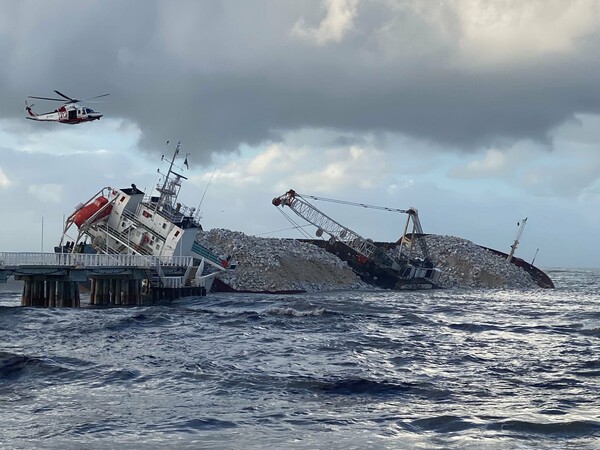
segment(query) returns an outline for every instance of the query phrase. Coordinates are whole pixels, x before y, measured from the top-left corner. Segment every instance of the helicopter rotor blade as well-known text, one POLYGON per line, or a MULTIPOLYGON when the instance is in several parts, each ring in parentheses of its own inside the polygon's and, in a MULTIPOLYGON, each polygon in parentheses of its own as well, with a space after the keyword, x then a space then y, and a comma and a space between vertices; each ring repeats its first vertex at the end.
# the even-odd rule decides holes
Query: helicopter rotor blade
POLYGON ((57 101, 64 102, 64 99, 60 99, 44 97, 32 96, 28 96, 28 98, 40 99, 53 101, 57 101))
POLYGON ((64 94, 57 90, 53 91, 64 98, 55 98, 35 96, 28 96, 28 98, 40 99, 45 100, 54 101, 58 101, 67 104, 77 103, 98 98, 105 97, 111 94, 107 93, 87 98, 82 100, 80 99, 75 99, 68 96, 64 94))
POLYGON ((111 94, 107 93, 105 94, 99 95, 91 97, 86 98, 79 101, 87 101, 93 99, 109 96, 111 94))
POLYGON ((56 90, 53 91, 62 97, 68 100, 72 103, 76 103, 80 101, 81 100, 71 98, 60 92, 56 90))

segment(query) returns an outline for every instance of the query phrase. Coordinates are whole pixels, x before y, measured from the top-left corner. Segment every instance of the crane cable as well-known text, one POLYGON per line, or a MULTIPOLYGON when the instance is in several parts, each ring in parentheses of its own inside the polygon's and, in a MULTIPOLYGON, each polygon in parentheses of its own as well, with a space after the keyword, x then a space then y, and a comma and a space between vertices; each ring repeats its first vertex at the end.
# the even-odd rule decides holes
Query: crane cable
POLYGON ((208 189, 211 183, 216 170, 216 166, 212 172, 212 173, 203 193, 198 206, 196 214, 196 220, 199 221, 201 216, 201 210, 202 204, 208 189))
POLYGON ((364 208, 381 210, 408 214, 412 217, 414 226, 413 235, 415 230, 420 236, 417 238, 425 258, 428 258, 428 253, 426 241, 423 237, 423 231, 418 219, 417 210, 413 208, 405 209, 393 208, 354 202, 310 195, 296 193, 297 196, 302 198, 307 197, 312 199, 345 205, 362 207, 364 208))
POLYGON ((403 209, 386 207, 374 205, 370 205, 362 203, 353 202, 316 196, 303 194, 295 194, 298 196, 311 198, 315 200, 324 201, 340 204, 352 206, 356 206, 365 208, 374 209, 384 210, 386 211, 404 213, 408 213, 409 210, 403 209))
POLYGON ((277 209, 294 227, 296 229, 307 239, 311 239, 311 236, 302 229, 303 227, 298 224, 290 217, 282 210, 284 209, 277 208, 277 209))
POLYGON ((254 236, 262 236, 280 232, 298 229, 299 228, 304 228, 312 226, 310 223, 305 225, 300 226, 296 226, 289 228, 281 229, 277 230, 273 230, 268 232, 257 234, 254 236))

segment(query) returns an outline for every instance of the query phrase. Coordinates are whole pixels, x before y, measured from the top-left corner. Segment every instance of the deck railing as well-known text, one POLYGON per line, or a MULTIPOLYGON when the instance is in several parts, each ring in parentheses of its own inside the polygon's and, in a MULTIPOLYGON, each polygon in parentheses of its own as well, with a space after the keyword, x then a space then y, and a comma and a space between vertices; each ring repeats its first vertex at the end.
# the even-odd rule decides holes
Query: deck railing
POLYGON ((158 265, 172 267, 186 267, 192 264, 193 258, 190 256, 156 256, 117 254, 89 254, 67 253, 45 253, 23 252, 0 252, 0 267, 27 266, 49 266, 72 267, 84 268, 89 267, 131 267, 146 268, 155 267, 158 265))

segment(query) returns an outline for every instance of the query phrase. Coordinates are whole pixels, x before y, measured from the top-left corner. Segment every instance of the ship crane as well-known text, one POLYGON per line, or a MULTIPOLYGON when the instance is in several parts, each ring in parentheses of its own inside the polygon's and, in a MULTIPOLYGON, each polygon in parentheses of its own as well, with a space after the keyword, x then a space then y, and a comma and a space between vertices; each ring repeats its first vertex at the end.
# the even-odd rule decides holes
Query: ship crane
POLYGON ((407 214, 408 216, 402 237, 398 241, 402 249, 407 251, 406 257, 410 260, 413 255, 413 250, 415 241, 418 243, 423 257, 426 261, 430 261, 429 251, 418 214, 418 210, 413 207, 406 209, 393 208, 366 204, 341 200, 333 199, 311 195, 302 195, 305 197, 320 201, 325 201, 340 204, 393 212, 407 214))
POLYGON ((284 195, 274 198, 272 202, 275 206, 287 206, 303 219, 317 227, 316 235, 320 237, 325 233, 330 236, 329 242, 333 245, 337 241, 344 244, 366 259, 371 261, 376 265, 385 269, 389 269, 402 274, 402 278, 416 278, 424 271, 417 271, 413 264, 412 252, 415 240, 419 245, 429 271, 423 278, 436 278, 440 275, 438 270, 431 270, 433 267, 429 260, 429 254, 416 208, 402 209, 390 208, 318 197, 309 195, 303 196, 290 189, 284 195), (334 220, 307 201, 304 197, 320 200, 361 207, 409 214, 402 238, 398 241, 402 250, 399 259, 392 258, 370 240, 364 238, 357 233, 334 220), (407 233, 412 223, 412 232, 409 237, 407 233))
POLYGON ((401 268, 400 264, 372 243, 355 232, 337 222, 305 200, 293 190, 289 190, 284 195, 274 198, 272 202, 274 206, 287 206, 304 219, 317 227, 317 236, 321 237, 325 233, 329 235, 331 244, 340 241, 358 253, 371 260, 380 266, 389 268, 397 271, 401 268))

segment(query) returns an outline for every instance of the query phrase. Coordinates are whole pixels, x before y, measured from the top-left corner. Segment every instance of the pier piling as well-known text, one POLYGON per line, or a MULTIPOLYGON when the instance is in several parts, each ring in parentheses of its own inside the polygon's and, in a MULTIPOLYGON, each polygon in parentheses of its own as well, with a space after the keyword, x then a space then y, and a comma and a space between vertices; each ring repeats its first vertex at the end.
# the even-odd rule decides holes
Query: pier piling
POLYGON ((77 282, 61 279, 58 277, 52 277, 34 276, 23 276, 20 278, 24 281, 21 306, 44 307, 80 307, 79 287, 77 282))

